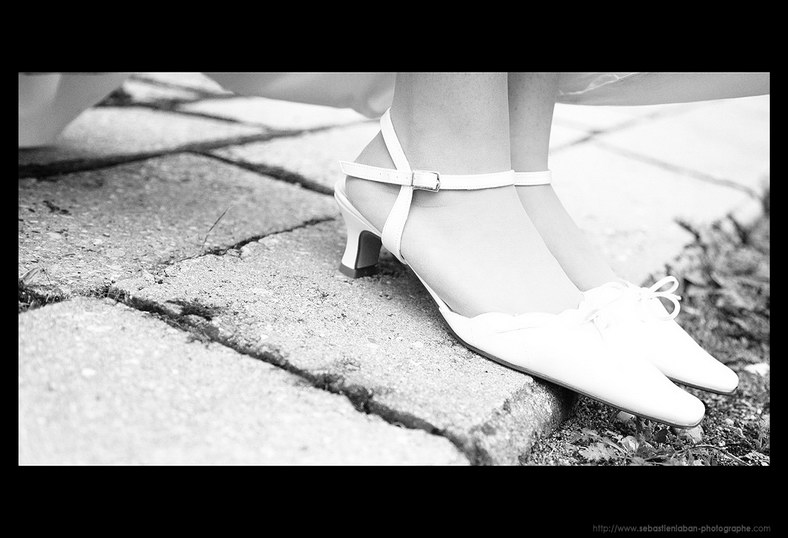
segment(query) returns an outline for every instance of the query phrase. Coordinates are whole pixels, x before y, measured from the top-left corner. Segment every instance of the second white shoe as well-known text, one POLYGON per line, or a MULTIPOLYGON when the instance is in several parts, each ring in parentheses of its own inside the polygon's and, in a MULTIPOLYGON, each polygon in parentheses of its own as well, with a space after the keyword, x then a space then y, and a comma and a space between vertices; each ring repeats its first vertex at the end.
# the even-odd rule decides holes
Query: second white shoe
POLYGON ((675 277, 667 276, 648 288, 640 287, 628 282, 611 282, 584 292, 585 298, 599 310, 598 319, 605 337, 623 349, 639 352, 669 378, 683 384, 719 394, 730 394, 736 390, 739 380, 737 374, 708 353, 674 321, 680 310, 679 297, 674 294, 679 284, 675 277), (669 313, 660 301, 659 296, 673 303, 673 310, 669 313))

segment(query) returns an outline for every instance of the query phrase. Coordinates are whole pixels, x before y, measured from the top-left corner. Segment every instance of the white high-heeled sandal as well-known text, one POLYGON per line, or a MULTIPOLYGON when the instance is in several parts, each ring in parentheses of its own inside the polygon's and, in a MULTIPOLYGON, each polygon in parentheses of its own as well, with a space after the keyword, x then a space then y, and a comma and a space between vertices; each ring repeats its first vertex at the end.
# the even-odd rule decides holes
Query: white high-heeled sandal
MULTIPOLYGON (((419 279, 433 298, 450 329, 465 346, 490 359, 509 367, 555 383, 630 413, 679 427, 693 427, 702 420, 705 410, 702 402, 673 384, 651 364, 635 356, 626 356, 606 345, 592 320, 596 313, 585 301, 577 308, 565 310, 559 314, 541 313, 508 314, 497 312, 488 312, 469 318, 454 312, 416 272, 419 279)), ((395 170, 342 161, 341 168, 348 176, 402 186, 381 232, 353 206, 345 193, 345 178, 335 185, 335 198, 346 223, 347 242, 340 269, 346 275, 356 277, 369 274, 377 263, 381 244, 407 266, 400 249, 402 234, 407 219, 414 190, 437 192, 441 190, 475 190, 514 185, 514 171, 469 175, 447 175, 432 171, 412 170, 399 143, 388 110, 381 118, 381 130, 385 144, 395 165, 395 170)))
MULTIPOLYGON (((605 338, 610 342, 632 353, 640 353, 670 379, 681 384, 720 394, 732 394, 740 382, 736 373, 708 353, 674 321, 680 310, 680 297, 674 294, 678 287, 678 280, 672 276, 667 276, 649 287, 640 287, 628 281, 606 283, 582 293, 597 312, 596 320, 605 338), (660 301, 661 297, 673 302, 673 309, 669 314, 660 301), (664 289, 670 283, 670 289, 664 289)), ((535 172, 515 172, 515 186, 529 186, 550 184, 552 180, 551 170, 535 172)))

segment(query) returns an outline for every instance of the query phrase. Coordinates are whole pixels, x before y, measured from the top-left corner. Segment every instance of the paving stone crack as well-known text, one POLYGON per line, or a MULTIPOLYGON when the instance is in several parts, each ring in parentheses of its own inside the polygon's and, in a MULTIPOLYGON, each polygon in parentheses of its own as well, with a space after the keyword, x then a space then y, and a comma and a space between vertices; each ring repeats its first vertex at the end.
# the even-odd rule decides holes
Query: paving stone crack
POLYGON ((105 157, 72 159, 43 164, 35 163, 18 165, 18 178, 35 177, 42 180, 57 181, 59 176, 79 172, 103 169, 125 164, 137 162, 164 156, 187 152, 193 152, 197 153, 228 146, 269 140, 275 136, 270 133, 258 133, 225 139, 203 142, 185 144, 177 147, 164 150, 149 151, 125 155, 110 155, 105 157))
MULTIPOLYGON (((75 296, 106 298, 113 283, 108 283, 100 285, 95 288, 71 294, 56 290, 50 292, 48 288, 56 288, 55 284, 50 283, 43 288, 29 284, 24 277, 18 279, 18 308, 20 313, 47 305, 63 301, 75 296)), ((234 250, 239 250, 248 244, 265 238, 334 220, 335 216, 311 219, 293 226, 243 239, 231 245, 205 250, 191 256, 172 258, 158 262, 154 267, 146 267, 141 269, 158 272, 165 268, 186 260, 194 259, 208 255, 222 256, 234 250)))
MULTIPOLYGON (((18 313, 24 312, 65 301, 75 297, 86 297, 102 299, 108 297, 111 284, 103 284, 91 289, 74 293, 65 293, 61 290, 56 288, 53 292, 45 288, 41 289, 36 286, 25 284, 20 279, 18 290, 18 313)), ((51 283, 48 287, 53 287, 51 283)))
MULTIPOLYGON (((267 129, 279 136, 293 136, 306 133, 317 132, 338 127, 338 125, 329 125, 300 129, 277 129, 260 122, 246 121, 218 114, 181 108, 182 106, 200 102, 202 98, 193 99, 183 98, 162 98, 149 101, 134 101, 130 95, 126 101, 123 95, 118 95, 113 100, 109 98, 95 106, 103 108, 140 108, 213 120, 246 127, 267 129)), ((368 119, 361 119, 346 125, 355 125, 375 121, 368 119)), ((235 98, 242 98, 248 96, 234 95, 235 98)))
POLYGON ((633 118, 606 128, 593 129, 589 129, 586 125, 569 120, 558 120, 558 124, 585 131, 586 135, 581 138, 574 140, 568 142, 550 149, 551 154, 597 139, 600 136, 616 132, 636 126, 648 119, 652 119, 663 114, 658 112, 646 116, 633 118))
POLYGON ((753 198, 760 200, 761 196, 756 190, 741 184, 733 180, 717 177, 695 170, 666 162, 656 158, 645 155, 613 145, 598 140, 596 144, 605 150, 667 170, 681 175, 687 177, 724 187, 731 188, 741 191, 753 198))
POLYGON ((177 310, 165 307, 154 301, 137 297, 125 291, 110 289, 108 297, 136 310, 149 313, 175 327, 190 333, 194 339, 204 343, 216 343, 232 349, 242 355, 250 357, 283 369, 296 376, 315 388, 346 397, 358 412, 376 416, 393 425, 410 429, 423 430, 430 434, 446 438, 475 465, 491 464, 491 457, 476 442, 440 428, 426 420, 407 412, 397 410, 375 400, 374 392, 365 387, 346 383, 340 375, 325 372, 316 373, 300 368, 291 363, 279 349, 270 346, 264 350, 254 348, 231 335, 223 334, 202 315, 196 314, 190 310, 177 310))
POLYGON ((66 297, 61 294, 42 292, 35 289, 20 282, 18 289, 18 313, 20 313, 40 308, 46 305, 63 301, 66 297))
POLYGON ((179 107, 202 101, 203 97, 189 98, 182 98, 178 97, 153 99, 148 101, 136 101, 132 95, 124 92, 122 88, 111 94, 106 99, 95 106, 99 108, 112 108, 131 109, 138 108, 203 118, 221 122, 250 127, 265 128, 265 125, 255 122, 248 122, 208 112, 184 109, 179 107))
POLYGON ((261 128, 267 128, 264 124, 242 121, 215 114, 204 112, 185 110, 181 109, 176 106, 170 107, 159 107, 151 106, 152 109, 165 111, 171 113, 200 118, 208 119, 241 126, 261 128))
POLYGON ((216 247, 211 249, 205 250, 193 255, 179 258, 172 258, 162 263, 162 265, 170 265, 187 260, 195 259, 203 256, 210 255, 221 256, 226 255, 229 251, 239 250, 246 245, 260 240, 266 238, 289 232, 326 222, 334 220, 338 217, 333 216, 310 219, 292 227, 285 228, 250 237, 237 242, 229 246, 216 247))
POLYGON ((559 145, 550 149, 551 154, 591 141, 596 141, 598 137, 634 127, 651 120, 657 119, 668 116, 675 115, 677 111, 664 110, 660 110, 644 115, 629 119, 605 128, 591 129, 585 124, 569 119, 561 119, 555 120, 555 124, 559 125, 585 131, 586 135, 581 138, 559 145))
POLYGON ((226 157, 210 152, 192 152, 198 155, 215 159, 227 164, 230 164, 252 172, 270 177, 277 180, 299 185, 305 189, 322 194, 333 195, 333 189, 299 174, 281 167, 253 163, 240 159, 234 159, 226 157))
MULTIPOLYGON (((101 285, 94 289, 70 294, 46 294, 23 286, 20 280, 20 312, 80 296, 114 300, 136 310, 148 313, 175 328, 188 333, 190 341, 196 341, 206 344, 213 342, 232 349, 240 353, 284 369, 300 378, 313 387, 347 397, 358 412, 376 416, 393 425, 410 429, 422 430, 430 434, 446 438, 475 465, 489 465, 494 463, 493 457, 473 432, 480 431, 487 423, 473 429, 471 435, 452 432, 441 428, 415 414, 396 409, 376 399, 374 391, 360 385, 347 383, 341 376, 327 372, 316 373, 296 367, 277 349, 260 350, 240 341, 232 335, 223 334, 211 321, 221 312, 214 307, 202 304, 198 301, 188 301, 175 298, 162 304, 135 296, 127 291, 118 289, 113 283, 101 285), (29 298, 28 306, 23 307, 23 298, 29 298)), ((333 220, 338 217, 326 217, 308 221, 288 228, 245 239, 230 246, 216 248, 185 259, 208 255, 220 256, 261 239, 333 220)), ((170 259, 147 270, 157 272, 184 259, 170 259)), ((491 420, 500 422, 500 413, 496 412, 491 420)))
MULTIPOLYGON (((118 154, 96 157, 69 159, 48 163, 34 163, 18 165, 18 178, 34 177, 55 182, 59 176, 73 173, 110 168, 116 166, 181 153, 192 153, 217 158, 209 153, 212 150, 228 147, 268 141, 280 138, 292 137, 319 132, 337 127, 332 125, 300 130, 278 130, 270 129, 263 132, 209 141, 189 143, 172 148, 128 154, 118 154)), ((296 179, 286 179, 293 175, 292 172, 284 170, 277 179, 298 183, 311 190, 326 193, 326 188, 306 178, 296 179)), ((277 173, 278 167, 263 167, 263 169, 277 173)), ((28 151, 20 148, 20 152, 28 151)))

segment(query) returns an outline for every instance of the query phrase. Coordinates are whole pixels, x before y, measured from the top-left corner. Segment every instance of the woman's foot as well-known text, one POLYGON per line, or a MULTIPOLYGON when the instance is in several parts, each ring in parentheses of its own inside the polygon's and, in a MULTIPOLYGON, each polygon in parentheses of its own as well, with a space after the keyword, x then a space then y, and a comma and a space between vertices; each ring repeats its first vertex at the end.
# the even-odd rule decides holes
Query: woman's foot
POLYGON ((580 290, 585 291, 609 282, 621 282, 599 252, 577 226, 557 196, 551 185, 541 185, 516 186, 517 194, 528 216, 545 243, 568 277, 580 290))
MULTIPOLYGON (((571 283, 547 248, 523 209, 514 187, 501 187, 492 189, 470 191, 414 192, 410 213, 402 237, 402 256, 424 280, 455 312, 468 317, 487 312, 501 312, 515 314, 534 312, 558 313, 578 306, 581 296, 577 288, 571 283)), ((346 185, 347 196, 356 208, 381 231, 401 187, 348 177, 346 185)), ((363 151, 355 162, 380 167, 395 168, 379 133, 363 151)), ((419 166, 414 162, 413 169, 436 169, 445 173, 457 174, 505 171, 491 163, 485 171, 483 163, 473 163, 483 169, 467 170, 419 166)))
MULTIPOLYGON (((348 240, 340 269, 351 277, 375 263, 380 244, 363 238, 365 233, 380 237, 398 258, 410 264, 432 295, 450 329, 464 345, 504 365, 547 379, 622 409, 677 425, 696 425, 704 414, 703 403, 674 385, 652 365, 606 342, 597 326, 583 315, 592 312, 579 302, 583 296, 566 277, 525 214, 514 186, 505 183, 514 179, 507 156, 501 157, 501 146, 495 138, 502 122, 496 122, 488 136, 467 124, 488 111, 485 106, 478 114, 470 113, 458 123, 456 115, 441 114, 437 123, 430 110, 407 120, 387 112, 381 119, 381 127, 391 158, 385 155, 381 136, 374 138, 356 162, 361 165, 341 164, 348 176, 335 194, 347 226, 348 240), (443 189, 432 192, 406 187, 390 187, 384 183, 392 180, 407 185, 408 170, 439 170, 443 177, 443 189), (420 130, 419 120, 433 120, 432 130, 420 130), (398 169, 397 179, 384 170, 398 169), (494 183, 503 176, 503 186, 494 183), (491 172, 493 177, 478 177, 491 172)), ((442 186, 424 181, 424 176, 413 173, 410 184, 442 186)))

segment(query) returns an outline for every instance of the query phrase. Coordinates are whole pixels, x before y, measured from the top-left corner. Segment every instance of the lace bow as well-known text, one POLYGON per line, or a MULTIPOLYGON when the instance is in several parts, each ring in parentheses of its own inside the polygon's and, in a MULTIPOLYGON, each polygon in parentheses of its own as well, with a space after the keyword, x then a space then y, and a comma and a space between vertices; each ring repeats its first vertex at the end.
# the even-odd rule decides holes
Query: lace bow
POLYGON ((651 299, 656 299, 663 298, 668 300, 673 304, 674 308, 665 316, 660 316, 661 319, 668 320, 676 319, 680 311, 680 296, 673 293, 679 288, 679 282, 674 276, 666 276, 648 288, 643 287, 639 288, 634 288, 633 292, 639 301, 647 301, 651 299), (671 284, 668 289, 663 289, 667 284, 671 284))
POLYGON ((621 301, 628 301, 638 305, 642 313, 650 300, 662 298, 666 299, 672 303, 674 307, 671 312, 664 315, 657 314, 655 309, 649 311, 650 315, 656 316, 662 320, 668 321, 676 318, 680 311, 680 296, 674 293, 679 287, 679 281, 674 276, 666 276, 649 287, 639 287, 633 284, 610 283, 603 286, 609 289, 613 289, 619 292, 616 296, 599 305, 599 299, 592 299, 588 302, 586 319, 595 320, 606 317, 605 314, 612 305, 617 304, 621 301))

